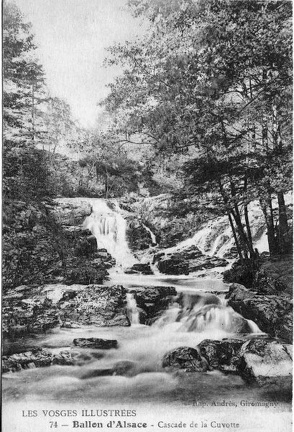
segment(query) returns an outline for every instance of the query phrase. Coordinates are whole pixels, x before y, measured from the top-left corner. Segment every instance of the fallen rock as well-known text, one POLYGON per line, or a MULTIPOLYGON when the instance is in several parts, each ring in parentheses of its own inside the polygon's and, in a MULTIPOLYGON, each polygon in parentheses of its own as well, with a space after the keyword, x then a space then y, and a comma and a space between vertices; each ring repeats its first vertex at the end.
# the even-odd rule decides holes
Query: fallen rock
POLYGON ((238 371, 244 380, 250 383, 256 383, 259 385, 276 385, 282 388, 287 388, 291 387, 292 367, 292 346, 278 342, 277 340, 260 338, 255 338, 243 344, 240 353, 240 361, 238 365, 238 371))
POLYGON ((245 341, 241 339, 232 339, 214 340, 210 340, 206 339, 201 342, 197 347, 202 357, 206 359, 211 369, 216 369, 228 373, 238 373, 238 365, 240 361, 240 352, 241 348, 245 341))
POLYGON ((78 292, 74 298, 66 300, 61 299, 58 305, 60 312, 60 318, 63 323, 70 322, 79 324, 90 325, 92 324, 103 327, 112 326, 130 326, 130 322, 127 316, 126 303, 126 291, 122 286, 118 285, 112 286, 110 287, 102 285, 89 285, 83 290, 78 292))
POLYGON ((132 361, 126 360, 121 360, 114 365, 112 369, 112 374, 115 375, 132 377, 138 374, 140 370, 137 363, 132 361))
POLYGON ((273 294, 278 294, 282 292, 286 292, 292 296, 293 284, 293 255, 282 255, 284 256, 269 257, 265 257, 261 262, 259 270, 256 273, 253 282, 253 288, 260 293, 273 294))
POLYGON ((112 340, 97 338, 77 338, 73 340, 74 345, 79 347, 86 348, 104 349, 108 349, 117 348, 118 344, 117 340, 112 340))
POLYGON ((95 253, 97 250, 97 242, 96 237, 92 235, 88 235, 80 238, 75 248, 75 255, 80 256, 84 256, 88 257, 95 253))
POLYGON ((205 254, 203 257, 196 259, 198 260, 193 260, 189 262, 189 272, 194 272, 200 270, 207 269, 211 269, 217 267, 225 267, 228 263, 229 262, 225 259, 216 257, 205 256, 205 254))
POLYGON ((228 263, 228 261, 222 258, 206 255, 201 252, 197 246, 193 245, 182 249, 176 252, 171 253, 167 251, 159 252, 154 256, 154 263, 158 263, 158 268, 161 273, 170 274, 188 274, 196 271, 218 267, 226 266, 228 263))
POLYGON ((171 370, 175 370, 182 369, 186 372, 204 372, 208 370, 208 364, 205 358, 202 357, 196 349, 188 347, 180 347, 165 354, 162 361, 162 368, 170 368, 171 370))
POLYGON ((140 323, 147 324, 152 323, 154 319, 158 317, 158 315, 168 308, 172 302, 174 297, 177 293, 175 287, 166 287, 161 286, 157 287, 144 287, 132 288, 131 291, 134 295, 138 308, 144 312, 139 313, 140 323))
POLYGON ((170 258, 166 258, 159 261, 157 265, 160 272, 165 274, 178 275, 185 274, 183 275, 188 275, 189 273, 189 263, 184 260, 185 259, 171 257, 170 258))
POLYGON ((137 274, 152 275, 153 273, 153 272, 150 267, 150 264, 136 263, 131 268, 127 268, 124 272, 124 273, 129 274, 137 274))
POLYGON ((293 301, 289 296, 283 295, 261 295, 247 289, 241 285, 237 284, 232 284, 226 297, 230 306, 244 317, 255 322, 262 331, 267 333, 274 337, 277 337, 291 344, 293 337, 293 301))
POLYGON ((76 362, 74 358, 76 354, 69 351, 62 351, 56 354, 54 354, 49 350, 41 348, 35 348, 30 351, 14 354, 10 356, 2 356, 2 373, 11 372, 15 372, 20 371, 24 369, 29 369, 41 367, 45 367, 53 365, 74 365, 76 362))

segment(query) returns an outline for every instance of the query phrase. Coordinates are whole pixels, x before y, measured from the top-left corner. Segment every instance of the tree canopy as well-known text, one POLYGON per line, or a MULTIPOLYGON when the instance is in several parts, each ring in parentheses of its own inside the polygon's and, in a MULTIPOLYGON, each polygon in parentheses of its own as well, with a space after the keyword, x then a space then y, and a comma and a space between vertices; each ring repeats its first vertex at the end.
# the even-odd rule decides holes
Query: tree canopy
POLYGON ((135 0, 130 0, 129 4, 135 15, 145 15, 150 22, 149 36, 133 43, 118 44, 110 48, 108 64, 121 64, 125 71, 110 87, 110 93, 103 103, 115 119, 114 130, 130 139, 139 134, 145 142, 152 144, 157 154, 180 154, 184 157, 183 170, 185 189, 194 194, 212 191, 216 194, 215 199, 229 218, 241 259, 254 256, 247 206, 252 200, 259 199, 264 212, 268 230, 269 244, 272 253, 286 249, 285 239, 288 232, 287 220, 281 216, 285 214, 284 193, 291 188, 291 121, 292 65, 291 50, 292 32, 291 28, 292 10, 291 3, 286 1, 269 2, 217 0, 202 1, 176 0, 172 2, 135 0), (277 229, 271 201, 275 195, 280 207, 279 222, 277 229))

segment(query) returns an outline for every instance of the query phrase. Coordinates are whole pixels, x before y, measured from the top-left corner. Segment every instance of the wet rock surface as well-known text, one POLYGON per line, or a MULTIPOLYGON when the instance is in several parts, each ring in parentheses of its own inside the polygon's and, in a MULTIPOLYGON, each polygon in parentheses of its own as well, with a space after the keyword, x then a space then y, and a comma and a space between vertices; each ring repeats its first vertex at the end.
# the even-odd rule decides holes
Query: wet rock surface
POLYGON ((255 384, 259 386, 267 386, 289 391, 292 385, 292 345, 286 344, 265 335, 248 339, 238 339, 234 338, 219 340, 203 340, 196 348, 186 347, 177 348, 165 354, 162 360, 162 366, 170 371, 174 371, 180 369, 186 372, 205 372, 209 370, 218 370, 227 374, 233 373, 239 375, 249 384, 255 384))
POLYGON ((201 252, 197 246, 193 245, 184 249, 171 253, 162 251, 154 255, 154 261, 157 265, 160 272, 166 274, 183 274, 187 275, 192 272, 207 269, 226 266, 229 262, 225 259, 206 255, 201 252))
POLYGON ((77 284, 69 287, 60 283, 59 285, 45 285, 40 287, 32 286, 21 286, 16 288, 3 296, 2 321, 3 325, 2 329, 4 337, 16 337, 27 334, 33 334, 42 333, 52 328, 59 326, 66 328, 77 328, 83 325, 93 324, 99 326, 129 326, 130 323, 127 317, 126 304, 126 290, 121 286, 114 286, 110 287, 98 285, 92 285, 86 286, 77 284))
POLYGON ((117 340, 112 340, 97 338, 77 338, 73 340, 74 345, 80 347, 85 348, 106 349, 110 349, 117 348, 118 344, 117 340))
POLYGON ((291 388, 292 367, 292 347, 293 346, 281 343, 279 341, 271 339, 262 339, 258 338, 245 342, 240 351, 240 360, 238 366, 238 371, 244 380, 250 383, 256 383, 259 385, 272 385, 284 388, 291 388))
POLYGON ((187 275, 189 274, 189 264, 182 259, 177 257, 173 257, 169 258, 165 258, 160 260, 157 265, 160 272, 161 273, 174 275, 178 275, 182 274, 187 275))
POLYGON ((15 337, 27 334, 41 333, 46 331, 59 325, 60 322, 58 309, 51 299, 47 298, 42 289, 38 287, 20 286, 8 294, 3 296, 2 315, 2 328, 3 336, 15 337))
POLYGON ((126 291, 122 286, 118 285, 110 287, 98 285, 89 285, 88 287, 78 292, 74 298, 67 300, 61 299, 58 305, 60 312, 60 318, 62 322, 67 322, 69 321, 85 325, 93 324, 99 326, 130 326, 130 322, 126 314, 126 291))
POLYGON ((211 369, 216 369, 228 373, 238 373, 238 365, 240 361, 240 352, 241 348, 244 343, 244 339, 224 339, 222 340, 203 340, 197 347, 202 357, 206 359, 211 369))
POLYGON ((226 297, 230 306, 244 317, 253 321, 258 325, 261 330, 272 336, 280 338, 286 342, 291 343, 293 338, 293 302, 289 295, 261 295, 247 289, 241 285, 237 284, 232 284, 226 297))
POLYGON ((48 349, 40 348, 36 348, 29 351, 24 352, 2 357, 2 371, 3 373, 20 371, 24 369, 32 369, 40 367, 45 367, 55 365, 74 365, 79 363, 78 359, 79 353, 68 350, 63 350, 58 353, 54 353, 48 349))
POLYGON ((223 273, 224 280, 225 282, 242 284, 247 288, 255 291, 259 294, 273 294, 286 293, 290 295, 292 294, 293 284, 293 255, 288 255, 269 257, 269 253, 263 252, 260 256, 258 255, 255 266, 242 264, 239 259, 233 263, 232 267, 223 273))
POLYGON ((124 273, 129 274, 137 274, 152 275, 153 273, 153 272, 150 267, 150 264, 137 263, 132 266, 132 267, 125 270, 124 273))
POLYGON ((293 288, 293 255, 285 255, 264 259, 261 263, 260 268, 254 277, 253 286, 259 293, 272 294, 277 294, 281 292, 285 292, 291 295, 293 288))
POLYGON ((208 364, 206 360, 202 357, 196 349, 188 347, 181 347, 167 353, 163 358, 162 363, 162 368, 168 368, 171 370, 176 370, 180 369, 186 372, 204 372, 208 370, 208 364))
POLYGON ((121 360, 116 363, 110 368, 98 369, 94 369, 90 370, 80 378, 83 379, 88 379, 105 376, 118 376, 133 377, 140 373, 149 371, 142 368, 137 362, 126 360, 121 360))
POLYGON ((165 310, 166 310, 173 301, 173 297, 177 294, 174 287, 168 287, 160 286, 158 287, 143 287, 133 288, 129 291, 134 295, 137 305, 141 310, 139 314, 140 319, 140 323, 145 324, 150 324, 165 310))

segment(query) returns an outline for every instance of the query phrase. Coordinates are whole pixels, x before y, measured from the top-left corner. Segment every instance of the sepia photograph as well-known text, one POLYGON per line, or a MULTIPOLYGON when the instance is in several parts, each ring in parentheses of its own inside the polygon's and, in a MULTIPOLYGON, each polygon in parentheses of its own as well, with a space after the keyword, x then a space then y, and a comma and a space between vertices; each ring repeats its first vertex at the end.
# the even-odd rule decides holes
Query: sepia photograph
POLYGON ((2 333, 2 432, 130 431, 163 432, 292 432, 293 253, 292 136, 293 100, 293 21, 291 0, 2 0, 2 333))

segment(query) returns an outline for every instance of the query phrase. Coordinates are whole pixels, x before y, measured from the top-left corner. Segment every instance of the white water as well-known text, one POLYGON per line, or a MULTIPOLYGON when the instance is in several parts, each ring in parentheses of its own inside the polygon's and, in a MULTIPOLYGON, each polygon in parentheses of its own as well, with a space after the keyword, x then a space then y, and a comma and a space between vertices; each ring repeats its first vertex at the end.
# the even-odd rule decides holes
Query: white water
POLYGON ((130 251, 128 245, 126 238, 126 222, 120 213, 117 212, 110 209, 106 202, 102 199, 91 199, 92 211, 91 215, 86 218, 83 225, 85 228, 90 230, 97 240, 98 249, 104 248, 115 258, 117 265, 124 268, 132 266, 137 261, 130 251))
POLYGON ((152 246, 155 246, 157 243, 156 237, 154 233, 151 231, 149 227, 148 227, 144 224, 142 224, 143 226, 146 230, 147 231, 148 231, 151 237, 152 242, 152 246))
MULTIPOLYGON (((210 256, 216 256, 220 258, 225 258, 235 244, 230 225, 227 216, 222 216, 209 221, 199 230, 194 235, 194 236, 181 242, 175 246, 164 250, 165 254, 170 254, 182 251, 192 246, 198 247, 201 252, 210 256)), ((257 248, 259 252, 268 251, 268 245, 266 231, 263 214, 258 203, 253 201, 248 207, 249 213, 249 218, 251 222, 251 226, 254 248, 257 248)))
POLYGON ((218 339, 236 337, 246 339, 246 335, 242 334, 242 328, 247 322, 231 309, 226 307, 224 300, 217 295, 204 293, 196 289, 182 288, 181 299, 175 297, 175 302, 164 312, 152 326, 140 325, 138 321, 138 310, 133 294, 128 294, 128 313, 132 322, 132 327, 114 327, 102 328, 91 326, 69 329, 56 329, 44 335, 22 341, 27 350, 34 346, 44 347, 56 352, 65 350, 79 352, 81 357, 81 364, 74 366, 54 366, 13 373, 13 380, 7 379, 12 375, 4 374, 4 397, 11 401, 25 400, 30 403, 53 401, 74 403, 78 401, 89 404, 93 402, 100 404, 154 402, 160 405, 164 403, 189 404, 196 398, 204 401, 217 400, 225 393, 230 400, 236 400, 250 396, 259 399, 258 391, 249 390, 239 376, 225 376, 216 371, 192 374, 169 374, 161 366, 163 356, 168 352, 182 346, 195 348, 203 339, 218 339), (112 349, 107 351, 77 348, 72 343, 74 338, 90 338, 93 337, 118 340, 118 349, 112 349), (97 372, 117 367, 119 365, 128 365, 130 369, 126 376, 97 376, 97 372), (103 357, 97 360, 96 354, 100 353, 103 357))
MULTIPOLYGON (((23 371, 13 374, 14 379, 9 379, 9 374, 4 375, 4 394, 6 399, 13 401, 42 402, 46 409, 49 402, 57 401, 58 407, 64 403, 82 403, 88 408, 92 402, 97 407, 107 403, 109 408, 116 404, 145 402, 149 408, 152 402, 157 407, 171 405, 180 412, 187 403, 192 406, 195 401, 212 401, 226 399, 237 401, 241 399, 262 400, 262 393, 256 389, 248 389, 240 377, 231 375, 227 376, 216 371, 204 373, 187 374, 183 373, 171 374, 162 369, 162 357, 171 350, 183 346, 195 347, 205 339, 218 339, 234 337, 247 338, 260 331, 254 323, 246 321, 226 305, 222 295, 211 294, 207 291, 225 291, 228 287, 219 280, 205 280, 189 276, 176 276, 168 277, 164 275, 142 276, 120 274, 114 269, 108 284, 118 283, 128 288, 148 286, 174 286, 180 295, 160 317, 150 326, 139 324, 139 313, 134 295, 129 292, 127 296, 127 313, 132 323, 131 327, 118 327, 100 328, 92 325, 69 329, 56 329, 43 335, 11 343, 10 348, 13 353, 21 344, 21 352, 36 346, 57 350, 80 351, 84 359, 78 366, 54 366, 23 371), (94 337, 118 340, 118 348, 107 351, 80 349, 73 346, 73 339, 78 337, 94 337), (128 376, 111 376, 91 377, 92 372, 111 368, 121 361, 131 362, 132 368, 128 376), (248 335, 242 334, 246 327, 248 335), (97 360, 97 353, 103 357, 97 360)), ((99 248, 104 247, 115 257, 121 266, 134 260, 127 246, 125 236, 125 222, 118 212, 110 210, 103 200, 91 200, 94 212, 85 220, 85 227, 89 228, 96 236, 99 248)), ((51 296, 47 286, 48 296, 57 300, 57 293, 51 296)), ((60 288, 58 296, 62 295, 60 288)))
POLYGON ((140 324, 139 317, 139 311, 137 307, 136 301, 133 294, 131 293, 127 293, 127 304, 128 316, 130 320, 132 326, 138 324, 140 324))

